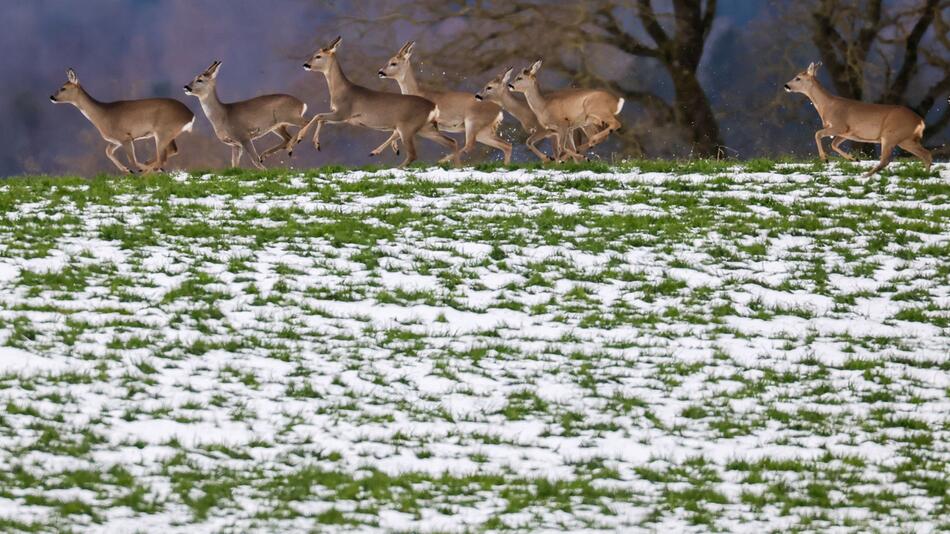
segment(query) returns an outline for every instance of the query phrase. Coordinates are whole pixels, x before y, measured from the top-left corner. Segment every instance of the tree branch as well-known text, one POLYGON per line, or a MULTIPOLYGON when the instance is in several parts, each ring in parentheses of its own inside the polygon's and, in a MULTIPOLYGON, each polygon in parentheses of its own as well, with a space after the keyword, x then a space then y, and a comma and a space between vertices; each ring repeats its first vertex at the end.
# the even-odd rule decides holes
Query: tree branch
POLYGON ((911 78, 918 67, 918 50, 922 37, 933 21, 936 14, 936 7, 939 0, 927 0, 920 17, 913 28, 906 40, 905 50, 903 62, 891 85, 885 93, 882 101, 886 103, 897 103, 906 91, 911 78))

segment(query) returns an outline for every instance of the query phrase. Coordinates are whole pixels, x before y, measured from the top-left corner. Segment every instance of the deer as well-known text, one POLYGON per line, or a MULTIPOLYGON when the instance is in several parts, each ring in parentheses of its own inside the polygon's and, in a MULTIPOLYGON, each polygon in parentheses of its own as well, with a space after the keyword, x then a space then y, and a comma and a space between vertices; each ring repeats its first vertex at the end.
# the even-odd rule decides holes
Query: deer
POLYGON ((179 152, 175 139, 183 133, 192 131, 195 118, 194 114, 182 102, 167 98, 155 98, 106 102, 97 101, 82 87, 75 71, 70 67, 66 72, 67 81, 50 99, 53 104, 72 104, 93 124, 108 145, 105 151, 107 157, 123 173, 134 174, 133 170, 118 159, 114 152, 120 147, 124 148, 129 162, 144 173, 162 169, 168 159, 179 152), (156 157, 142 165, 136 157, 134 141, 152 137, 156 146, 156 157))
POLYGON ((932 154, 920 144, 926 123, 920 116, 905 106, 868 103, 832 95, 817 80, 816 74, 821 64, 812 62, 804 71, 799 73, 784 86, 785 91, 804 94, 814 105, 822 122, 822 128, 816 132, 815 139, 820 159, 826 163, 827 159, 822 140, 826 137, 834 137, 831 148, 847 160, 854 161, 854 157, 839 147, 846 140, 881 144, 880 162, 863 176, 870 177, 889 165, 894 147, 900 147, 922 160, 928 171, 932 165, 932 154))
MULTIPOLYGON (((557 158, 558 154, 553 158, 549 157, 537 148, 536 144, 543 139, 554 136, 555 132, 547 129, 542 126, 526 101, 520 99, 513 94, 508 84, 514 67, 507 67, 505 71, 488 82, 475 96, 476 100, 485 100, 496 103, 506 112, 513 116, 520 124, 522 128, 529 136, 525 143, 528 149, 532 151, 541 161, 551 161, 557 158)), ((597 132, 592 124, 582 128, 588 138, 597 132)), ((576 91, 571 88, 564 91, 576 91)))
POLYGON ((497 135, 497 129, 503 119, 502 107, 494 103, 476 101, 472 94, 458 91, 440 91, 421 88, 416 79, 411 62, 415 46, 415 41, 408 41, 378 72, 378 77, 396 80, 402 94, 420 96, 434 102, 440 111, 437 121, 439 130, 445 132, 465 132, 465 144, 459 155, 471 152, 477 142, 501 151, 506 165, 511 163, 512 145, 497 135))
POLYGON ((387 146, 395 146, 396 140, 401 140, 408 154, 399 167, 404 167, 418 159, 414 139, 417 134, 450 149, 456 165, 460 164, 458 145, 456 141, 440 132, 437 127, 440 110, 434 102, 419 96, 378 91, 355 84, 347 78, 337 57, 337 51, 343 39, 339 36, 329 44, 315 51, 303 66, 306 71, 318 71, 324 75, 329 89, 331 111, 315 115, 297 134, 293 144, 299 143, 311 127, 315 125, 313 143, 316 150, 320 150, 320 131, 324 123, 346 123, 383 131, 393 131, 392 135, 382 144, 370 153, 371 157, 379 155, 387 146))
POLYGON ((305 116, 307 105, 295 97, 285 94, 268 94, 241 101, 225 103, 220 100, 217 91, 217 78, 222 62, 217 60, 184 87, 185 94, 197 97, 218 139, 232 148, 231 167, 238 167, 245 151, 251 158, 252 165, 261 170, 265 169, 263 163, 266 158, 281 150, 286 150, 291 158, 293 154, 293 137, 288 130, 289 126, 303 127, 307 122, 305 116), (259 154, 252 141, 273 132, 282 138, 281 142, 259 154))
POLYGON ((547 95, 542 95, 537 78, 537 74, 543 64, 540 58, 530 67, 522 70, 507 84, 511 91, 524 93, 528 104, 543 127, 554 132, 556 153, 560 159, 569 156, 576 161, 584 159, 573 145, 573 130, 592 125, 602 126, 602 129, 588 138, 586 143, 578 149, 581 153, 602 142, 613 132, 619 129, 622 125, 616 117, 623 108, 624 100, 604 90, 588 89, 574 89, 561 91, 547 95))

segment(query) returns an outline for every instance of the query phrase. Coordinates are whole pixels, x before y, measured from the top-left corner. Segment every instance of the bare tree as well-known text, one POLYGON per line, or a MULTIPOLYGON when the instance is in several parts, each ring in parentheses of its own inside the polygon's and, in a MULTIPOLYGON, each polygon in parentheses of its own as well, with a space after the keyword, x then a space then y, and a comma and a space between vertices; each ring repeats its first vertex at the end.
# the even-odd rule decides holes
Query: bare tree
MULTIPOLYGON (((482 76, 499 71, 516 59, 531 60, 544 57, 546 70, 555 72, 579 86, 607 88, 631 102, 639 103, 652 124, 660 129, 672 124, 693 155, 709 156, 717 154, 722 144, 718 123, 697 73, 716 14, 716 0, 634 0, 598 0, 586 2, 552 2, 540 0, 408 0, 392 3, 381 9, 372 9, 372 18, 345 13, 340 16, 371 34, 374 28, 400 21, 414 27, 420 37, 437 34, 439 54, 431 54, 430 63, 441 70, 471 76, 482 76), (667 77, 658 80, 646 73, 658 64, 667 77), (662 96, 663 85, 672 85, 672 98, 662 96)), ((641 140, 628 131, 623 141, 627 148, 639 149, 641 140)), ((641 136, 656 134, 640 128, 641 136)))

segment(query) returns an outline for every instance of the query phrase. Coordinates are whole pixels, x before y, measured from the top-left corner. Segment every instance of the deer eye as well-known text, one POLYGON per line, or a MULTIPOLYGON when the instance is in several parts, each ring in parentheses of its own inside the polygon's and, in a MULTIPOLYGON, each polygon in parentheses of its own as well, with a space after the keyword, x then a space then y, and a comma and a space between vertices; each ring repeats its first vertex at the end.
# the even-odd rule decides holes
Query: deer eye
POLYGON ((321 55, 317 55, 316 54, 315 59, 321 59, 322 57, 321 55))

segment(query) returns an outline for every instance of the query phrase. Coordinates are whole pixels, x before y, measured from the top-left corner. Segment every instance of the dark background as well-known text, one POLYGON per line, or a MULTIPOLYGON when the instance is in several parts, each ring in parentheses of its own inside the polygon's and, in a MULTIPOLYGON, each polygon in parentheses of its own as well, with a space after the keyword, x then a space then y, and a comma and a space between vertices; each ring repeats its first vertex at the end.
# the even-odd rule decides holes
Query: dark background
MULTIPOLYGON (((216 140, 195 98, 185 95, 180 88, 215 59, 223 60, 218 87, 223 100, 230 101, 270 92, 290 92, 307 102, 311 113, 329 110, 324 77, 303 71, 300 65, 313 49, 339 34, 345 37, 339 53, 345 71, 354 80, 374 88, 399 91, 394 81, 376 79, 375 72, 408 38, 418 41, 414 60, 420 80, 432 86, 474 90, 509 65, 521 66, 543 55, 542 86, 550 89, 571 85, 608 88, 626 97, 622 135, 596 149, 600 157, 700 157, 815 156, 813 136, 820 119, 802 95, 786 95, 780 87, 811 60, 823 60, 821 79, 834 93, 864 100, 907 104, 928 118, 926 144, 944 155, 949 117, 946 100, 950 87, 950 0, 718 0, 640 0, 583 2, 410 0, 339 2, 302 0, 2 0, 0 44, 0 175, 114 172, 103 152, 105 141, 73 106, 51 104, 47 98, 65 81, 64 68, 75 67, 84 88, 100 101, 170 95, 186 103, 198 116, 195 131, 180 138, 181 153, 171 167, 202 168, 227 166, 231 150, 216 140)), ((269 160, 270 165, 363 164, 373 162, 367 155, 387 134, 332 124, 323 131, 323 153, 303 144, 292 162, 269 160)), ((508 118, 502 135, 518 142, 525 137, 508 118)), ((422 140, 423 157, 437 157, 439 149, 422 140)), ((516 159, 531 160, 523 147, 517 147, 516 159)), ((498 159, 498 153, 481 152, 471 157, 498 159)), ((258 140, 258 146, 270 146, 277 137, 258 140)), ((397 162, 390 153, 380 161, 397 162)))

